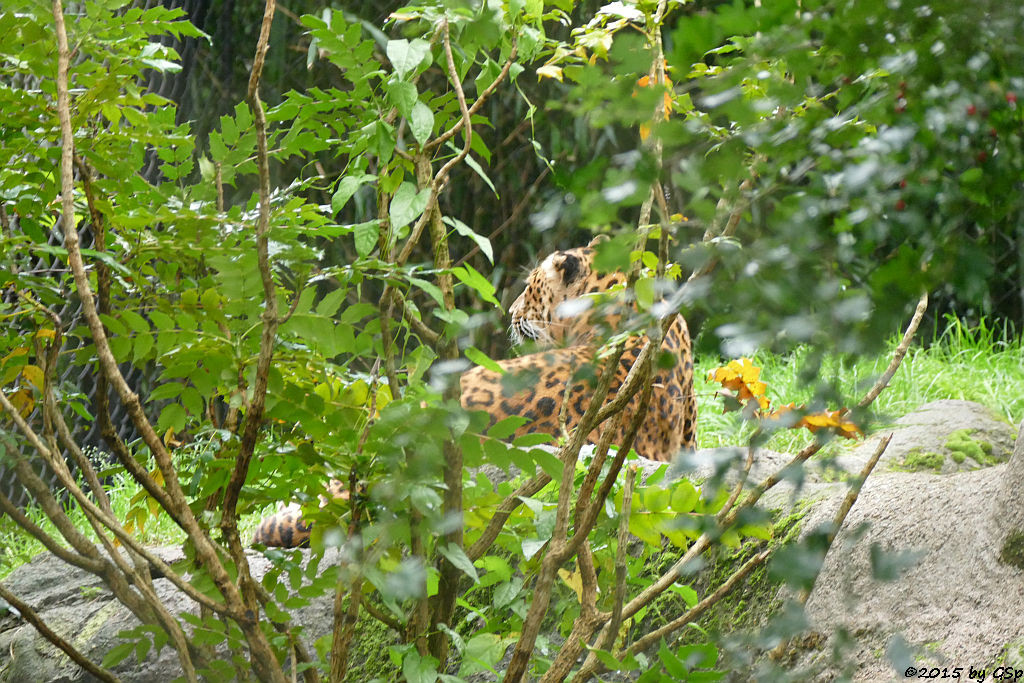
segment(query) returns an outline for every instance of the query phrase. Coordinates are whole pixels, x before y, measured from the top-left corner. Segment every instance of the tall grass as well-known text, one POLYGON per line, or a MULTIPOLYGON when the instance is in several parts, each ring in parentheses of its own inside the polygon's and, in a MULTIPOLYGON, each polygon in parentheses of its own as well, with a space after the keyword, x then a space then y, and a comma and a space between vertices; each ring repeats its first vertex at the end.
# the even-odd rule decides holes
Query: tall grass
MULTIPOLYGON (((996 326, 984 319, 976 326, 970 327, 949 316, 922 344, 919 334, 890 383, 871 406, 874 420, 883 422, 907 414, 929 402, 940 399, 960 399, 974 401, 986 406, 998 416, 1015 425, 1024 417, 1024 344, 1011 326, 996 326)), ((698 359, 696 379, 700 413, 699 437, 701 447, 745 444, 753 429, 735 413, 723 414, 721 400, 714 397, 717 385, 704 382, 709 370, 723 363, 718 359, 698 359)), ((774 405, 812 403, 818 383, 801 381, 800 371, 811 354, 810 349, 800 348, 784 356, 757 354, 751 360, 762 369, 761 379, 768 384, 768 395, 774 405)), ((833 357, 825 358, 818 379, 834 383, 851 404, 855 403, 886 369, 899 340, 895 336, 882 356, 855 360, 833 357)), ((774 436, 767 446, 777 450, 796 450, 810 441, 807 431, 790 430, 774 436)))

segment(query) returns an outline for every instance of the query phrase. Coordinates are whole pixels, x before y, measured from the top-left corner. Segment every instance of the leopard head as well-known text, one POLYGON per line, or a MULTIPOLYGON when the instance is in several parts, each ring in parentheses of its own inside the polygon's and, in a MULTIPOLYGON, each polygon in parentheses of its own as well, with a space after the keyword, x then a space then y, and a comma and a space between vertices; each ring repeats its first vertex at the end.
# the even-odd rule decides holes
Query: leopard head
POLYGON ((555 252, 548 256, 527 276, 525 289, 510 307, 511 320, 510 334, 514 343, 519 344, 528 339, 545 346, 560 345, 585 342, 593 335, 589 312, 593 305, 593 299, 585 295, 606 289, 622 279, 621 274, 600 275, 593 270, 594 245, 602 238, 595 238, 588 246, 555 252))

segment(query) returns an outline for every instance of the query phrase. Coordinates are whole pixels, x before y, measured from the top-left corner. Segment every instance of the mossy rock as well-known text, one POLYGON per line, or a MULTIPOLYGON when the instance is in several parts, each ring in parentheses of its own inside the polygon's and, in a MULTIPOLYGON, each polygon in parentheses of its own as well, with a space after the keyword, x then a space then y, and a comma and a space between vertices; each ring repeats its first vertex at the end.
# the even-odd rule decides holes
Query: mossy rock
POLYGON ((974 430, 966 429, 955 430, 950 434, 945 444, 945 448, 949 450, 950 456, 956 463, 961 464, 969 457, 980 466, 991 466, 997 464, 1003 460, 994 456, 994 449, 992 443, 986 440, 973 438, 974 430))
POLYGON ((915 448, 908 452, 904 457, 902 463, 893 466, 893 469, 902 471, 915 472, 931 471, 936 472, 940 472, 946 459, 942 454, 934 452, 926 452, 919 448, 915 448))
POLYGON ((1000 562, 1020 569, 1024 569, 1024 531, 1016 531, 1009 534, 1003 543, 1000 550, 999 557, 1000 562))

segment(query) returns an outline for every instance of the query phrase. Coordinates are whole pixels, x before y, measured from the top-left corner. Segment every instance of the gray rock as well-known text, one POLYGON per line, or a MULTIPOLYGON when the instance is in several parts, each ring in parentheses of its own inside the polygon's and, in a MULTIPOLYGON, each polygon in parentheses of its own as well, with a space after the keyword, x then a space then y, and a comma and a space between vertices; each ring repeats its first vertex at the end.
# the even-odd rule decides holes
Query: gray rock
MULTIPOLYGON (((798 654, 797 667, 809 667, 817 680, 832 680, 838 673, 829 655, 836 630, 843 627, 857 639, 847 656, 854 665, 854 681, 904 680, 903 670, 895 671, 883 654, 897 636, 909 644, 915 667, 963 667, 964 678, 970 666, 992 672, 995 666, 1020 659, 1021 636, 1024 632, 1024 571, 999 561, 1000 549, 1006 533, 1004 512, 1008 499, 999 494, 1010 490, 1020 503, 1022 467, 1012 473, 1008 464, 949 474, 881 473, 870 476, 827 558, 806 607, 813 630, 826 637, 818 646, 798 654), (887 553, 902 553, 916 561, 894 581, 875 580, 870 559, 872 545, 887 553)), ((919 435, 922 424, 952 431, 973 426, 956 415, 984 415, 973 406, 943 401, 901 420, 919 435), (930 421, 947 414, 949 423, 930 421)), ((831 520, 846 493, 841 489, 814 506, 804 521, 805 532, 831 520)), ((1003 443, 1003 425, 984 418, 973 425, 980 437, 1003 443)), ((1024 428, 1023 424, 1012 465, 1024 460, 1024 428)))
POLYGON ((877 465, 878 472, 895 469, 923 469, 945 473, 976 469, 992 462, 1007 460, 1012 452, 1017 430, 979 404, 961 400, 939 400, 928 403, 912 413, 898 419, 890 426, 879 426, 871 437, 836 458, 836 464, 850 472, 859 472, 871 456, 882 438, 891 433, 894 437, 877 465), (953 433, 966 429, 971 433, 969 439, 988 452, 981 463, 969 454, 970 448, 956 452, 947 445, 953 433), (938 467, 913 467, 914 462, 924 465, 934 462, 938 467))
MULTIPOLYGON (((67 565, 49 553, 43 553, 11 574, 4 582, 5 587, 33 608, 48 626, 93 662, 99 663, 110 650, 126 641, 119 637, 119 632, 140 626, 138 620, 114 598, 99 579, 85 571, 67 565)), ((37 683, 41 682, 90 683, 97 680, 79 667, 65 654, 38 634, 33 627, 13 614, 0 617, 0 683, 37 683)), ((125 683, 164 683, 181 676, 182 671, 175 651, 169 645, 158 652, 149 652, 141 664, 133 653, 111 670, 125 683)), ((295 614, 296 621, 304 625, 308 643, 331 630, 333 594, 329 594, 315 599, 295 614)), ((165 579, 156 579, 153 586, 171 614, 198 613, 194 604, 165 579)), ((253 575, 259 581, 271 567, 270 562, 259 553, 249 552, 248 557, 253 575)), ((161 548, 154 551, 169 563, 181 559, 180 548, 161 548)), ((337 561, 337 554, 328 552, 323 565, 337 561)))

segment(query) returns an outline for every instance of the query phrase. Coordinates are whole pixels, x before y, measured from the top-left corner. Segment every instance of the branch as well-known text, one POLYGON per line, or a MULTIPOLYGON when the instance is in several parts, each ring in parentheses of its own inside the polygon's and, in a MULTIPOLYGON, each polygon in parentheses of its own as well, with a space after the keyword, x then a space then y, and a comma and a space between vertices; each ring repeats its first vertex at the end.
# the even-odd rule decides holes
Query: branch
MULTIPOLYGON (((706 243, 716 238, 731 236, 735 233, 742 215, 747 208, 748 201, 741 197, 736 203, 731 211, 724 227, 719 228, 720 223, 716 221, 706 230, 702 241, 706 243)), ((718 258, 710 258, 703 266, 692 273, 688 278, 688 282, 707 275, 717 267, 718 258)), ((739 186, 740 193, 748 192, 753 186, 752 178, 746 178, 739 186)), ((717 205, 716 210, 723 210, 727 204, 726 198, 722 196, 717 205)))
MULTIPOLYGON (((469 117, 476 113, 494 91, 507 76, 517 54, 518 44, 514 41, 509 56, 498 76, 477 98, 467 112, 469 117)), ((425 151, 436 149, 453 137, 464 125, 467 117, 465 116, 460 119, 447 131, 423 147, 425 151)), ((444 32, 447 38, 447 21, 445 20, 444 32)), ((450 53, 450 46, 447 51, 450 53)))
POLYGON ((638 467, 632 464, 627 471, 624 492, 622 510, 620 514, 615 565, 615 587, 614 600, 607 638, 597 645, 598 649, 610 649, 615 636, 618 632, 622 617, 622 609, 625 596, 627 580, 626 548, 628 544, 629 524, 633 492, 638 467))
POLYGON ((188 506, 170 455, 143 411, 139 397, 128 385, 117 365, 95 306, 94 297, 82 257, 79 238, 74 221, 74 189, 73 170, 74 136, 71 124, 68 82, 70 56, 61 0, 53 0, 53 12, 58 45, 57 92, 57 107, 61 133, 61 223, 69 262, 82 308, 82 312, 90 331, 103 374, 116 390, 141 437, 150 450, 163 476, 170 506, 168 510, 195 544, 197 557, 208 570, 214 583, 224 596, 228 605, 239 604, 240 595, 220 561, 213 543, 207 538, 188 506))
POLYGON ((470 548, 466 549, 466 553, 470 560, 474 562, 484 554, 498 536, 503 526, 513 511, 523 504, 523 499, 531 497, 545 487, 552 480, 549 475, 542 473, 525 482, 515 491, 506 497, 496 508, 482 534, 470 548))
POLYGON ((916 307, 915 312, 900 343, 897 348, 891 361, 886 370, 871 389, 858 404, 858 408, 864 408, 871 404, 888 384, 899 367, 909 348, 911 342, 917 330, 928 304, 928 295, 926 291, 921 297, 916 307))
MULTIPOLYGON (((58 477, 62 486, 69 492, 90 520, 97 522, 110 531, 123 545, 143 558, 183 592, 199 604, 225 616, 232 616, 225 607, 206 596, 176 574, 170 566, 151 553, 120 525, 110 512, 102 509, 90 500, 76 483, 63 460, 45 445, 27 422, 20 416, 3 391, 0 389, 0 406, 10 414, 29 442, 58 477)), ((101 529, 95 526, 97 535, 102 537, 101 529)), ((47 511, 47 516, 56 523, 51 514, 47 511)), ((67 427, 62 418, 59 423, 67 427)), ((88 543, 83 536, 81 542, 88 543)))
MULTIPOLYGON (((440 191, 451 169, 463 161, 470 151, 472 136, 471 114, 468 109, 463 90, 454 61, 450 44, 449 25, 446 17, 441 23, 443 44, 446 58, 449 77, 455 90, 462 116, 460 120, 465 129, 463 149, 443 166, 434 179, 434 187, 435 193, 440 191)), ((477 98, 474 106, 482 103, 483 96, 477 98)), ((439 143, 444 136, 440 136, 434 143, 439 143)), ((451 130, 454 131, 458 124, 451 130)))
MULTIPOLYGON (((887 437, 883 438, 873 454, 856 479, 842 502, 833 519, 831 530, 826 536, 825 548, 822 563, 809 588, 802 589, 797 599, 801 605, 806 604, 823 567, 824 560, 831 548, 849 512, 858 498, 864 484, 894 436, 890 433, 887 437)), ((768 655, 773 659, 777 659, 781 657, 789 645, 791 639, 787 638, 778 644, 768 655)))
POLYGON ((273 347, 279 322, 276 293, 270 266, 268 240, 270 209, 270 185, 267 143, 267 125, 264 109, 258 93, 259 80, 268 47, 269 34, 275 7, 275 0, 267 0, 248 90, 249 105, 254 117, 257 139, 257 164, 259 180, 259 211, 256 229, 256 242, 258 269, 264 293, 264 310, 262 316, 262 333, 251 402, 247 412, 239 451, 231 477, 225 490, 221 528, 225 531, 236 524, 238 495, 244 483, 262 422, 267 390, 268 376, 273 354, 273 347))

